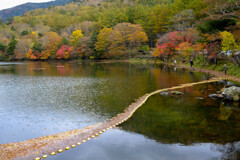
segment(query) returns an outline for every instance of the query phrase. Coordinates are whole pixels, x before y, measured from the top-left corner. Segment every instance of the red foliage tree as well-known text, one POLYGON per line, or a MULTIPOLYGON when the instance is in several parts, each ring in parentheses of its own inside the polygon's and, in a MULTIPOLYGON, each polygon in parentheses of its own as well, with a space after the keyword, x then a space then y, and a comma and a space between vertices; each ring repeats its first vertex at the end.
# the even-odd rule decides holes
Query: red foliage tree
POLYGON ((56 54, 56 58, 59 59, 69 59, 74 54, 73 50, 74 52, 74 47, 71 46, 70 48, 68 45, 62 45, 61 47, 56 54))
POLYGON ((91 47, 90 49, 91 42, 92 44, 90 37, 84 37, 80 40, 81 44, 79 48, 78 46, 77 53, 76 55, 80 57, 82 59, 90 59, 91 55, 92 57, 94 52, 92 49, 91 47))
POLYGON ((185 42, 192 45, 195 43, 194 37, 190 35, 186 32, 183 32, 175 31, 173 32, 167 33, 161 37, 158 41, 156 45, 156 48, 153 54, 153 56, 158 57, 165 57, 170 58, 169 57, 174 55, 177 54, 176 50, 181 43, 185 42))
POLYGON ((87 44, 82 44, 81 47, 80 46, 77 50, 77 54, 78 53, 81 59, 89 59, 92 54, 93 54, 93 50, 90 48, 89 47, 87 44))
POLYGON ((153 54, 154 56, 159 57, 163 57, 167 56, 169 59, 169 55, 170 56, 175 54, 175 49, 177 46, 179 42, 178 41, 178 36, 179 32, 177 31, 173 32, 171 32, 164 35, 159 39, 156 45, 156 49, 153 54))
POLYGON ((221 51, 221 46, 220 41, 214 41, 216 42, 212 42, 206 45, 206 52, 207 64, 209 63, 213 63, 217 64, 218 56, 218 55, 221 51))

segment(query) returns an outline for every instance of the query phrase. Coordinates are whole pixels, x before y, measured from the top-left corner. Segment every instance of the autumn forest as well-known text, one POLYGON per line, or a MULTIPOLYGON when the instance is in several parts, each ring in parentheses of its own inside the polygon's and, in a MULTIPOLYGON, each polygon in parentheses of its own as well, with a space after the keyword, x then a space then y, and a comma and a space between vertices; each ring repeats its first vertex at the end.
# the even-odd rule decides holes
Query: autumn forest
MULTIPOLYGON (((38 160, 44 159, 55 160, 83 159, 92 160, 100 159, 109 160, 183 159, 188 160, 240 160, 240 0, 59 0, 39 3, 31 1, 11 8, 0 10, 0 138, 0 160, 16 159, 27 160, 31 159, 38 160)), ((3 0, 0 7, 4 6, 3 0)))
POLYGON ((220 59, 239 65, 240 26, 239 22, 240 8, 238 0, 123 0, 85 1, 74 0, 74 1, 63 6, 53 6, 46 9, 38 9, 27 12, 22 16, 17 16, 1 24, 0 29, 0 60, 37 60, 60 59, 111 59, 143 57, 155 57, 165 61, 176 59, 180 61, 187 61, 191 58, 199 57, 207 63, 215 64, 220 59))

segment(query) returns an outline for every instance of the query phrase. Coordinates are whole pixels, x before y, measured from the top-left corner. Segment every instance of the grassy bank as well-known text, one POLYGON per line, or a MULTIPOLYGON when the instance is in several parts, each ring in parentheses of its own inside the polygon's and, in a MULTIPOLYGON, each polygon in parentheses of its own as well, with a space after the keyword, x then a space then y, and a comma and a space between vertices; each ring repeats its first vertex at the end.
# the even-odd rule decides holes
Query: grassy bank
MULTIPOLYGON (((194 61, 194 67, 199 68, 201 68, 216 71, 220 72, 224 72, 224 64, 227 64, 228 69, 227 72, 228 75, 232 75, 238 77, 240 77, 240 67, 232 63, 231 63, 224 61, 219 61, 217 65, 212 64, 206 65, 206 61, 201 57, 197 57, 194 61)), ((142 59, 134 58, 127 60, 131 63, 140 63, 144 64, 151 63, 161 64, 159 63, 169 64, 173 65, 173 61, 171 61, 168 63, 161 61, 158 59, 142 59)), ((181 65, 183 66, 190 67, 190 64, 188 63, 179 63, 178 61, 177 65, 181 65)))
POLYGON ((232 63, 224 61, 219 61, 217 65, 213 64, 206 65, 206 61, 203 60, 203 57, 197 57, 194 62, 194 66, 198 68, 203 68, 211 70, 223 72, 224 70, 224 64, 226 64, 228 69, 227 68, 227 73, 228 75, 232 75, 238 77, 240 77, 240 67, 232 63))

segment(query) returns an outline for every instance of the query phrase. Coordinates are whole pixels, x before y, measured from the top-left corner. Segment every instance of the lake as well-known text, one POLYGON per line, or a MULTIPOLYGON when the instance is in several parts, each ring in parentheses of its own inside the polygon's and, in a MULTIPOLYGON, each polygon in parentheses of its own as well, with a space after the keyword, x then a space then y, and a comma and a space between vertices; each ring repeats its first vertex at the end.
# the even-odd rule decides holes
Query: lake
MULTIPOLYGON (((0 144, 21 141, 42 136, 84 127, 101 122, 120 113, 137 98, 152 91, 185 83, 195 82, 208 79, 208 75, 170 67, 162 65, 146 64, 116 63, 50 62, 5 63, 1 62, 0 67, 0 144)), ((206 85, 201 85, 180 90, 185 94, 181 96, 163 96, 159 94, 153 96, 134 114, 132 118, 115 129, 110 130, 97 138, 75 148, 47 159, 85 159, 92 160, 96 159, 115 160, 126 159, 130 160, 177 159, 202 159, 234 159, 239 158, 240 144, 240 113, 239 104, 226 103, 208 98, 208 94, 214 93, 222 88, 226 83, 215 83, 206 85)))

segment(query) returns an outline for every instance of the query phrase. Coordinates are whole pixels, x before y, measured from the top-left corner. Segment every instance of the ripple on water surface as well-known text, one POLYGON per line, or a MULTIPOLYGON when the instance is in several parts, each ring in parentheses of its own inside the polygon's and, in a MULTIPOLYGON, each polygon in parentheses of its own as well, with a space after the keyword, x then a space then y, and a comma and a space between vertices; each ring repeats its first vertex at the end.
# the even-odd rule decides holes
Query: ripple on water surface
POLYGON ((199 85, 182 89, 183 95, 163 95, 157 94, 151 97, 143 106, 139 108, 131 118, 116 129, 110 130, 96 138, 78 147, 49 158, 50 160, 65 159, 85 159, 92 160, 96 159, 115 160, 150 160, 154 159, 169 160, 183 159, 186 160, 238 160, 240 155, 240 113, 239 104, 227 103, 221 100, 209 99, 208 94, 215 93, 225 85, 224 83, 213 83, 211 84, 199 85), (195 97, 202 97, 198 99, 195 97))
POLYGON ((83 64, 75 63, 64 63, 30 62, 28 63, 1 63, 0 72, 0 143, 15 142, 37 137, 61 132, 73 129, 82 128, 89 125, 101 122, 108 118, 112 117, 121 112, 137 98, 151 91, 158 89, 189 82, 198 81, 206 79, 205 74, 195 73, 179 69, 175 70, 167 67, 156 65, 143 65, 123 63, 111 63, 107 64, 95 63, 87 63, 83 64))

